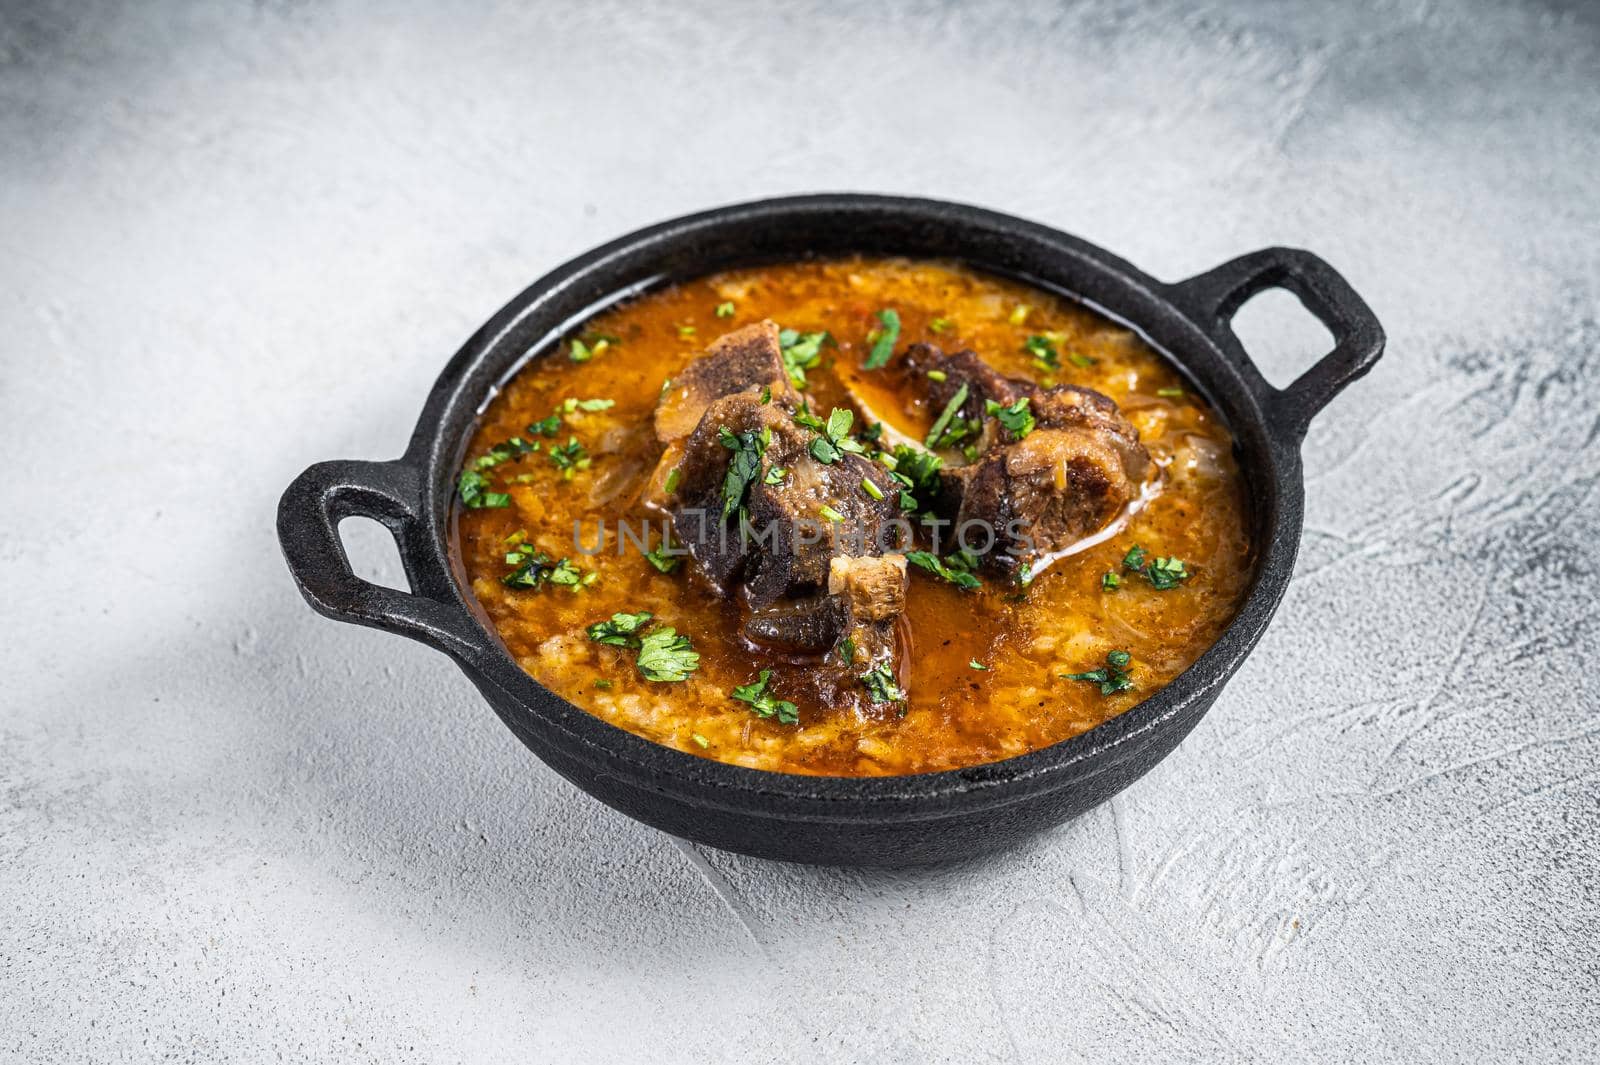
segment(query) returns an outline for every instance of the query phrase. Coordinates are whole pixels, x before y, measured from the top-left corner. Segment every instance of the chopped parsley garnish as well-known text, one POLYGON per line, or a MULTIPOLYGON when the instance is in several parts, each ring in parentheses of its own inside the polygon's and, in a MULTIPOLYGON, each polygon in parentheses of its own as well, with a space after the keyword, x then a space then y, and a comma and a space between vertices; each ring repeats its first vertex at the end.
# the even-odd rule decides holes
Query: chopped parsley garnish
POLYGON ((938 472, 944 461, 935 454, 906 445, 897 445, 891 455, 894 478, 906 488, 901 492, 900 505, 902 510, 913 511, 918 509, 918 497, 929 502, 939 494, 938 472))
POLYGON ((580 338, 574 338, 570 341, 569 358, 576 363, 584 363, 604 353, 610 345, 621 342, 618 337, 605 334, 591 334, 586 341, 580 338))
POLYGON ((563 402, 562 411, 566 413, 571 413, 575 411, 596 412, 608 410, 615 405, 615 401, 610 399, 578 399, 569 397, 563 402))
POLYGON ((891 308, 878 311, 877 317, 882 326, 877 335, 867 359, 862 364, 863 370, 876 370, 886 365, 892 356, 901 331, 901 321, 897 311, 891 308))
POLYGON ((856 647, 855 641, 851 638, 847 637, 839 646, 839 654, 841 662, 846 665, 852 665, 855 659, 856 647))
POLYGON ((743 513, 745 499, 749 488, 759 474, 762 456, 770 439, 770 428, 759 432, 748 430, 735 434, 724 426, 718 429, 718 439, 722 446, 733 452, 722 486, 723 509, 722 517, 725 521, 736 513, 743 513))
POLYGON ((1055 346, 1050 337, 1045 335, 1032 335, 1025 340, 1023 346, 1028 353, 1033 356, 1037 365, 1041 368, 1047 370, 1054 370, 1060 367, 1059 355, 1055 346))
POLYGON ((928 324, 929 331, 935 334, 941 334, 950 328, 952 323, 946 318, 938 317, 931 320, 928 324))
POLYGON ((561 412, 554 412, 544 419, 533 423, 527 427, 530 434, 551 437, 555 436, 561 426, 561 412))
POLYGON ((985 405, 986 413, 997 418, 1002 427, 1016 439, 1021 440, 1034 430, 1037 421, 1030 409, 1030 397, 1024 396, 1011 405, 1003 405, 994 400, 987 400, 985 405))
POLYGON ((523 456, 539 449, 540 445, 538 441, 530 442, 525 441, 520 437, 513 437, 508 440, 492 446, 489 450, 473 461, 472 468, 476 470, 484 470, 523 456))
POLYGON ((512 504, 509 493, 490 491, 491 483, 487 476, 475 469, 463 472, 458 482, 458 494, 464 506, 473 509, 496 509, 508 507, 512 504))
POLYGON ((945 432, 961 407, 969 396, 969 388, 966 383, 962 383, 936 420, 925 440, 925 446, 932 448, 945 432))
POLYGON ((888 663, 881 663, 858 678, 868 690, 873 704, 903 702, 906 694, 897 685, 888 663))
POLYGON ((770 385, 764 385, 760 397, 760 401, 762 405, 770 404, 772 399, 772 391, 770 385))
POLYGON ((973 589, 981 586, 981 581, 974 573, 979 561, 972 552, 962 549, 949 555, 942 561, 929 551, 908 551, 905 556, 907 561, 963 589, 973 589))
POLYGON ((628 613, 620 612, 612 615, 610 619, 588 625, 586 631, 590 640, 607 645, 621 647, 634 647, 638 645, 637 634, 654 616, 649 612, 628 613))
POLYGON ((680 635, 671 627, 657 628, 642 636, 638 634, 653 618, 649 612, 613 614, 610 619, 589 625, 585 630, 591 640, 607 645, 638 650, 637 667, 646 680, 666 682, 682 681, 699 666, 699 658, 687 636, 680 635))
POLYGON ((831 464, 840 460, 845 452, 859 452, 863 449, 859 443, 849 438, 849 432, 855 418, 852 411, 835 407, 831 412, 827 421, 821 428, 821 435, 811 441, 809 451, 812 457, 824 464, 831 464))
POLYGON ((587 469, 590 463, 586 450, 575 437, 569 437, 568 443, 559 447, 553 446, 548 453, 552 463, 561 470, 563 479, 571 479, 575 471, 587 469))
POLYGON ((1144 576, 1155 589, 1163 591, 1171 590, 1191 576, 1183 559, 1173 557, 1150 557, 1148 552, 1136 543, 1126 554, 1122 563, 1123 569, 1144 576))
POLYGON ((782 329, 779 335, 780 352, 786 370, 794 387, 804 389, 807 383, 806 371, 819 366, 821 347, 831 339, 826 331, 803 334, 791 329, 782 329))
POLYGON ((975 659, 970 659, 968 664, 971 669, 979 671, 990 671, 990 667, 981 663, 975 659))
POLYGON ((1131 658, 1129 652, 1121 650, 1113 650, 1106 655, 1106 666, 1090 671, 1078 673, 1062 674, 1062 679, 1084 681, 1100 685, 1100 693, 1104 696, 1131 689, 1133 686, 1128 668, 1131 658))
POLYGON ((756 715, 764 719, 776 719, 780 724, 791 725, 798 723, 798 709, 794 703, 776 698, 768 689, 771 674, 771 670, 761 670, 756 681, 746 685, 736 686, 730 694, 732 699, 747 703, 756 715))
POLYGON ((1110 591, 1115 590, 1120 587, 1120 578, 1116 572, 1108 571, 1102 575, 1101 582, 1101 586, 1103 590, 1110 591))
POLYGON ((717 305, 714 312, 716 317, 720 319, 732 318, 736 312, 735 302, 730 300, 721 303, 717 305))
POLYGON ((803 400, 793 415, 793 421, 805 428, 820 432, 824 430, 826 423, 811 412, 808 401, 803 400))
POLYGON ((592 583, 592 575, 586 575, 565 558, 555 562, 544 552, 524 542, 514 546, 505 556, 506 564, 514 567, 511 572, 502 577, 502 583, 509 588, 538 589, 548 584, 568 587, 575 591, 585 583, 592 583))
POLYGON ((611 680, 602 678, 594 681, 593 687, 597 689, 608 690, 614 686, 611 680))
POLYGON ((644 558, 658 571, 664 574, 671 574, 678 568, 682 561, 682 552, 675 545, 669 532, 658 545, 645 553, 644 558))
POLYGON ((966 401, 970 392, 969 385, 963 382, 939 415, 924 442, 925 446, 934 450, 956 447, 964 440, 977 434, 981 428, 977 423, 968 420, 957 413, 966 401))
POLYGON ((1091 357, 1078 353, 1073 353, 1069 355, 1069 361, 1075 366, 1081 369, 1086 369, 1097 364, 1097 360, 1091 357))
POLYGON ((775 466, 771 466, 763 478, 763 483, 767 485, 777 486, 782 484, 789 471, 785 467, 775 466))
POLYGON ((669 626, 651 631, 640 640, 637 664, 640 673, 648 680, 660 682, 677 682, 685 680, 689 674, 698 668, 700 655, 693 650, 689 638, 669 626))

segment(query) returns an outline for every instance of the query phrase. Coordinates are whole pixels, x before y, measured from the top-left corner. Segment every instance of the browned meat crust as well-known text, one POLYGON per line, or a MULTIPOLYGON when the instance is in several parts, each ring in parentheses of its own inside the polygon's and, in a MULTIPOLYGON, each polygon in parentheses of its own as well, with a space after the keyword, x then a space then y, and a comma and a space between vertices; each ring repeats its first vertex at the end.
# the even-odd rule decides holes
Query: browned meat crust
POLYGON ((654 418, 656 437, 664 444, 681 440, 694 430, 709 407, 720 398, 750 389, 771 388, 774 400, 787 407, 799 401, 783 365, 777 325, 769 319, 726 334, 711 344, 704 355, 688 366, 672 380, 658 402, 654 418))

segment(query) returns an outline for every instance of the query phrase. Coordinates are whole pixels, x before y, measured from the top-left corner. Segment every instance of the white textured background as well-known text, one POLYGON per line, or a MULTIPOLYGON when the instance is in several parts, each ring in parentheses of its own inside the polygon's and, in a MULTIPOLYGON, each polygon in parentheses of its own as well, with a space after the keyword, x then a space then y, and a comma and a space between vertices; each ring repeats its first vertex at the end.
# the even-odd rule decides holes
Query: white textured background
MULTIPOLYGON (((1596 680, 1600 447, 1600 4, 1534 3, 1158 4, 1141 0, 1020 7, 875 4, 638 8, 620 1, 471 10, 385 2, 94 5, 0 4, 0 618, 0 1055, 22 1062, 153 1060, 812 1061, 1594 1061, 1600 1034, 1600 686, 1596 680), (1120 799, 1018 854, 943 872, 897 875, 783 867, 693 848, 620 818, 555 777, 516 743, 444 657, 399 639, 316 619, 295 594, 272 535, 276 495, 311 460, 396 455, 436 370, 478 323, 535 276, 596 242, 676 213, 761 195, 828 188, 920 193, 981 203, 1067 228, 1172 279, 1272 242, 1312 247, 1346 273, 1388 325, 1388 358, 1317 421, 1307 443, 1308 532, 1294 585, 1271 633, 1189 742, 1120 799)), ((1319 336, 1281 295, 1247 308, 1240 332, 1281 382, 1315 355, 1319 336)))

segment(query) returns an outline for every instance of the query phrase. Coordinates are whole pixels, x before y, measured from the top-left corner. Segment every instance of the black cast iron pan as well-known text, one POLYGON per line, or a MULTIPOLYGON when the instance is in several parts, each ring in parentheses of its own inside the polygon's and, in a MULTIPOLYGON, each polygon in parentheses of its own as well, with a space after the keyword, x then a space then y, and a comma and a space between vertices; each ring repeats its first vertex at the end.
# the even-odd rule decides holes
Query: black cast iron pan
POLYGON ((434 385, 404 456, 387 462, 348 460, 317 463, 292 482, 279 503, 278 532, 291 572, 311 607, 329 618, 377 627, 422 641, 452 656, 518 738, 569 780, 620 811, 675 835, 747 854, 801 862, 885 866, 938 863, 1005 847, 1107 800, 1165 756, 1197 723, 1263 633, 1288 584, 1302 528, 1303 483, 1299 447, 1310 419, 1381 356, 1385 335, 1367 305, 1328 264, 1308 252, 1278 247, 1251 253, 1177 284, 1163 284, 1094 245, 1040 225, 984 209, 930 200, 838 193, 767 200, 712 210, 649 227, 582 255, 538 280, 488 321, 451 360, 434 385), (1248 483, 1257 563, 1247 600, 1220 639, 1177 679, 1133 708, 1083 735, 1022 756, 967 769, 885 778, 837 778, 781 774, 727 765, 662 747, 604 722, 558 697, 519 668, 469 602, 452 545, 454 480, 478 413, 498 385, 529 357, 539 358, 597 309, 644 288, 755 262, 856 252, 953 259, 1071 295, 1136 329, 1180 367, 1229 422, 1248 483), (1262 377, 1232 333, 1230 317, 1251 296, 1275 286, 1292 292, 1331 331, 1337 346, 1287 388, 1277 390, 1262 377), (376 587, 353 576, 337 533, 338 521, 357 514, 381 521, 397 540, 411 592, 376 587))

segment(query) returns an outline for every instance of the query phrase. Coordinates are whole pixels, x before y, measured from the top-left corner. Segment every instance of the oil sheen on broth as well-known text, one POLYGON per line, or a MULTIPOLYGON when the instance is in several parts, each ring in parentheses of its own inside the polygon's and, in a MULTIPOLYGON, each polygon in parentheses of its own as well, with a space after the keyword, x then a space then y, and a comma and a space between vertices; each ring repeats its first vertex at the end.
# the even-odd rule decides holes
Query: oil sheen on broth
POLYGON ((1051 293, 944 262, 849 257, 730 271, 646 294, 600 314, 555 350, 531 361, 489 405, 468 448, 465 466, 513 436, 542 447, 480 469, 491 506, 457 507, 457 542, 472 591, 515 659, 540 683, 596 716, 653 741, 702 757, 773 771, 849 776, 918 773, 986 763, 1040 748, 1085 732, 1154 693, 1192 663, 1221 634, 1243 597, 1251 566, 1243 488, 1225 425, 1160 357, 1128 330, 1051 293), (878 411, 919 437, 938 412, 919 400, 899 353, 920 340, 954 353, 969 348, 1002 374, 1047 385, 1090 387, 1115 400, 1161 472, 1154 496, 1105 541, 1055 561, 1025 585, 986 573, 972 590, 911 566, 905 611, 911 642, 905 701, 880 705, 826 705, 803 662, 754 649, 742 635, 739 602, 712 594, 687 558, 663 573, 630 542, 618 551, 617 522, 663 530, 663 516, 643 502, 662 450, 651 426, 662 387, 722 334, 765 319, 801 333, 826 331, 831 339, 802 393, 813 412, 851 407, 846 381, 878 411), (645 612, 689 638, 700 662, 684 681, 653 681, 640 674, 634 650, 592 641, 585 628, 616 613, 645 612), (795 703, 797 724, 763 716, 729 694, 770 669, 767 694, 795 703), (533 548, 572 565, 559 580, 521 589, 503 581, 533 548), (901 323, 893 361, 880 371, 861 369, 891 307, 901 323), (1158 582, 1124 565, 1135 544, 1151 559, 1182 559, 1185 578, 1158 582), (1127 690, 1065 676, 1102 670, 1113 652, 1126 652, 1127 690), (552 436, 529 436, 529 426, 556 414, 561 418, 552 436))

